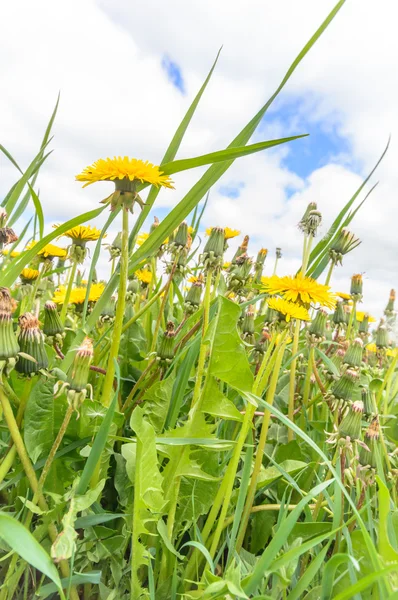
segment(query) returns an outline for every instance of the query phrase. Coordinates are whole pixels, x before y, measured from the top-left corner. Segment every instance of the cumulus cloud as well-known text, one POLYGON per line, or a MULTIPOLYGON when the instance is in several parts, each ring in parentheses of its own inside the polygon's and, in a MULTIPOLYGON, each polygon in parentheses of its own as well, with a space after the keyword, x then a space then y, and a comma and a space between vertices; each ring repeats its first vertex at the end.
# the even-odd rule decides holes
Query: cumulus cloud
MULTIPOLYGON (((0 40, 2 66, 3 93, 0 98, 0 141, 25 168, 37 151, 59 89, 62 97, 54 129, 53 151, 37 180, 48 225, 93 208, 109 191, 109 183, 82 189, 73 175, 99 157, 125 153, 158 162, 223 43, 223 48, 217 69, 182 145, 179 156, 186 157, 225 147, 273 92, 294 57, 335 4, 334 0, 280 1, 274 4, 255 0, 244 6, 237 2, 203 0, 133 3, 122 0, 73 0, 63 3, 21 0, 4 6, 0 40), (18 22, 18 37, 10 24, 18 22)), ((300 141, 236 161, 211 192, 203 225, 229 225, 251 235, 253 254, 260 246, 284 248, 280 271, 286 273, 299 267, 302 239, 296 225, 308 202, 316 201, 323 214, 323 233, 380 155, 389 133, 394 134, 390 150, 377 174, 380 184, 355 218, 352 227, 364 242, 335 274, 336 286, 347 290, 352 272, 365 272, 366 308, 380 314, 391 286, 397 286, 396 203, 398 147, 394 135, 398 128, 398 82, 395 65, 398 41, 394 31, 398 9, 390 0, 350 0, 299 68, 262 123, 254 139, 267 139, 303 133, 321 132, 345 143, 311 164, 311 155, 306 158, 307 172, 300 170, 300 141), (225 193, 239 185, 239 194, 225 193)), ((175 176, 177 191, 162 190, 156 207, 161 212, 177 204, 204 170, 198 169, 175 176)), ((17 176, 15 169, 2 156, 0 190, 4 195, 17 176)), ((301 146, 303 155, 311 139, 301 146)))

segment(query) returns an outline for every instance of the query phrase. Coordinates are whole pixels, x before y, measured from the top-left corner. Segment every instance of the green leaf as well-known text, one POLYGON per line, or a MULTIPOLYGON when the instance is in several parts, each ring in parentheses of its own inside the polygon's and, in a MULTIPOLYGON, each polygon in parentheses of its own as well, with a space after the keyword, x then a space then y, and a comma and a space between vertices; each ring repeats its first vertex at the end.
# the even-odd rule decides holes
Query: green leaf
MULTIPOLYGON (((90 572, 79 573, 75 573, 70 577, 65 578, 61 579, 61 584, 65 590, 69 584, 77 586, 78 585, 90 584, 99 585, 101 581, 101 571, 88 571, 90 572)), ((55 593, 57 591, 57 587, 52 584, 48 584, 43 586, 37 591, 36 590, 36 595, 44 599, 55 593)))
POLYGON ((322 595, 321 600, 331 600, 334 584, 336 571, 339 566, 347 562, 351 561, 355 569, 359 572, 359 566, 357 561, 351 556, 347 554, 343 553, 339 553, 330 558, 325 566, 323 573, 322 584, 322 595))
MULTIPOLYGON (((280 469, 274 466, 271 466, 266 468, 262 468, 258 477, 257 484, 257 488, 268 486, 269 484, 283 476, 280 469)), ((290 460, 284 460, 280 465, 281 469, 282 469, 291 475, 308 467, 308 463, 302 461, 290 460)))
POLYGON ((237 323, 241 313, 241 308, 235 303, 223 297, 219 297, 219 310, 215 320, 215 328, 214 337, 208 370, 209 374, 238 389, 248 391, 252 389, 253 383, 253 377, 248 360, 247 355, 237 329, 237 323))
POLYGON ((203 394, 204 398, 202 404, 202 412, 227 420, 232 420, 240 422, 243 421, 243 416, 236 407, 232 401, 225 397, 220 390, 219 386, 215 378, 209 376, 206 381, 206 386, 203 394))
POLYGON ((109 522, 119 518, 124 518, 127 516, 123 513, 109 513, 105 513, 93 514, 80 517, 77 518, 75 522, 75 529, 82 529, 109 522))
POLYGON ((379 515, 379 533, 378 537, 379 543, 379 552, 386 564, 393 562, 397 562, 397 573, 398 571, 398 552, 394 549, 389 540, 388 523, 391 513, 390 509, 391 501, 387 486, 384 483, 379 476, 376 476, 376 480, 378 485, 379 515))
POLYGON ((44 549, 24 525, 3 512, 0 512, 0 538, 4 540, 7 544, 29 564, 43 573, 56 584, 58 590, 61 590, 61 582, 57 570, 50 557, 44 549))
POLYGON ((170 552, 176 556, 179 560, 183 560, 185 558, 180 554, 179 554, 173 545, 168 535, 167 527, 165 522, 161 519, 157 522, 157 530, 164 544, 169 551, 170 552))
POLYGON ((340 373, 338 369, 328 356, 317 347, 315 347, 315 351, 322 360, 327 368, 328 368, 329 372, 339 377, 340 373))
POLYGON ((142 400, 144 407, 144 415, 153 427, 156 433, 161 433, 163 430, 170 404, 175 378, 175 371, 167 378, 157 382, 150 387, 145 393, 142 400))
POLYGON ((191 541, 187 542, 181 546, 181 550, 185 547, 192 547, 196 548, 202 553, 210 567, 212 573, 215 573, 215 566, 213 562, 210 554, 208 550, 204 545, 199 542, 195 541, 191 541))
MULTIPOLYGON (((355 597, 356 594, 366 589, 371 585, 376 582, 387 579, 386 578, 391 572, 397 571, 398 567, 395 563, 383 569, 378 570, 363 578, 354 584, 347 588, 342 592, 334 596, 333 600, 350 600, 355 597)), ((396 592, 393 594, 389 594, 388 600, 396 600, 397 596, 396 592)))
POLYGON ((60 398, 54 399, 54 380, 41 378, 36 384, 31 391, 27 404, 25 412, 24 439, 27 450, 34 464, 41 456, 48 454, 52 446, 62 422, 65 409, 65 402, 60 398))
POLYGON ((309 585, 316 575, 320 572, 322 565, 324 561, 330 545, 329 543, 319 552, 307 567, 304 573, 300 578, 294 585, 286 600, 299 600, 302 596, 308 589, 309 585))

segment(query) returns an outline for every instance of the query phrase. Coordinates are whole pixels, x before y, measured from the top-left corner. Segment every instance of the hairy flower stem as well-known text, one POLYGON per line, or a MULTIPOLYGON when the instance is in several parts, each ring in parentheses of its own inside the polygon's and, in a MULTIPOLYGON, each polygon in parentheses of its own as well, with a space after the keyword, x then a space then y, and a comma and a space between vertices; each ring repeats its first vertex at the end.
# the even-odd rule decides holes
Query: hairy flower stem
MULTIPOLYGON (((240 529, 235 546, 235 549, 238 554, 242 546, 249 520, 255 494, 258 476, 261 468, 270 421, 271 414, 269 410, 265 410, 259 439, 256 450, 255 460, 245 504, 241 520, 240 529)), ((279 348, 276 350, 277 356, 266 398, 267 403, 273 405, 280 370, 286 346, 286 334, 283 340, 280 344, 279 348)), ((224 518, 220 520, 222 524, 226 515, 223 515, 224 518)))
MULTIPOLYGON (((39 483, 32 464, 28 455, 21 435, 10 404, 2 386, 0 384, 0 400, 3 410, 3 414, 24 470, 41 510, 48 513, 49 507, 42 493, 39 488, 39 483)), ((48 530, 51 541, 54 542, 57 536, 57 529, 52 521, 48 526, 48 530)), ((69 576, 69 567, 67 561, 60 561, 60 567, 61 572, 64 577, 69 576)), ((78 600, 78 595, 75 587, 72 587, 70 596, 72 600, 78 600)), ((6 578, 9 579, 16 564, 16 560, 10 573, 12 563, 10 563, 9 571, 6 578)), ((3 592, 7 586, 5 586, 0 596, 0 600, 4 600, 3 592)), ((31 519, 33 515, 28 518, 31 519)))
POLYGON ((60 321, 64 326, 66 317, 69 301, 72 290, 73 285, 75 278, 78 264, 76 260, 73 260, 69 275, 67 288, 62 308, 60 314, 60 321))
POLYGON ((68 404, 63 421, 45 463, 41 474, 38 483, 38 490, 36 496, 41 493, 46 479, 50 470, 52 464, 56 453, 60 445, 65 434, 70 421, 71 417, 73 413, 73 406, 68 404))
MULTIPOLYGON (((303 405, 306 411, 308 407, 310 391, 311 381, 311 376, 313 372, 314 356, 314 347, 312 344, 309 349, 308 363, 304 382, 303 395, 303 405)), ((310 409, 311 413, 313 410, 313 406, 311 406, 310 409)), ((302 414, 304 420, 304 410, 302 414)), ((310 414, 310 420, 312 417, 310 414)))
MULTIPOLYGON (((300 328, 300 321, 296 320, 294 331, 293 343, 292 348, 292 353, 293 359, 290 366, 289 394, 288 413, 288 417, 293 423, 294 417, 295 389, 296 385, 296 376, 297 356, 299 342, 300 328)), ((288 442, 292 441, 294 437, 293 432, 289 427, 288 432, 288 442)))
POLYGON ((352 309, 350 313, 349 321, 346 333, 346 339, 349 340, 351 335, 351 332, 355 315, 356 315, 356 306, 357 302, 354 298, 353 300, 353 304, 352 309))
POLYGON ((166 284, 164 288, 164 293, 161 304, 154 331, 153 336, 150 352, 151 353, 155 351, 160 327, 162 319, 164 315, 164 311, 169 294, 170 286, 171 286, 176 269, 178 260, 178 256, 174 262, 168 279, 166 284))
POLYGON ((329 285, 330 283, 331 278, 333 270, 335 265, 334 261, 331 261, 327 275, 325 281, 324 285, 329 285))
POLYGON ((112 398, 114 375, 115 377, 115 369, 114 360, 118 360, 118 354, 123 327, 123 323, 125 308, 128 274, 128 239, 129 235, 128 226, 128 218, 129 212, 127 208, 123 207, 122 212, 122 226, 120 268, 120 275, 118 293, 114 326, 112 339, 106 371, 102 393, 102 403, 105 407, 109 407, 112 398))
POLYGON ((312 234, 308 236, 305 236, 304 241, 303 249, 303 253, 302 268, 301 267, 302 275, 305 276, 306 275, 311 249, 313 238, 312 234))
POLYGON ((196 404, 200 396, 202 385, 202 381, 206 358, 209 347, 207 343, 205 343, 205 336, 209 322, 209 316, 211 291, 212 276, 213 272, 210 268, 207 272, 206 281, 206 285, 203 304, 202 336, 199 354, 195 385, 192 400, 192 408, 196 404))

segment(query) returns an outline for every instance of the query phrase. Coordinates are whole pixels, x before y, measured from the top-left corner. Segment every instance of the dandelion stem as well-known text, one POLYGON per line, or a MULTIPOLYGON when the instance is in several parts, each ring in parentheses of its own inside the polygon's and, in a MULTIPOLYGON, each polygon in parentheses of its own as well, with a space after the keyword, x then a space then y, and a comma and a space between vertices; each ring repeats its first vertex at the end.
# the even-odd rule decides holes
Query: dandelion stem
POLYGON ((68 284, 66 292, 65 297, 61 311, 60 316, 61 322, 64 326, 66 317, 69 301, 77 269, 77 261, 73 260, 72 266, 69 273, 68 284))
POLYGON ((199 398, 202 385, 202 380, 208 348, 208 344, 204 342, 206 333, 208 326, 209 320, 210 298, 213 270, 209 269, 207 272, 206 285, 203 304, 202 340, 201 341, 195 384, 192 401, 192 407, 195 405, 199 398))
MULTIPOLYGON (((293 339, 292 352, 293 359, 290 368, 289 393, 288 413, 288 417, 292 422, 294 418, 295 389, 296 383, 296 373, 297 359, 296 355, 298 351, 299 340, 300 330, 300 321, 296 320, 293 339)), ((289 427, 288 434, 288 441, 293 441, 293 431, 289 427)))

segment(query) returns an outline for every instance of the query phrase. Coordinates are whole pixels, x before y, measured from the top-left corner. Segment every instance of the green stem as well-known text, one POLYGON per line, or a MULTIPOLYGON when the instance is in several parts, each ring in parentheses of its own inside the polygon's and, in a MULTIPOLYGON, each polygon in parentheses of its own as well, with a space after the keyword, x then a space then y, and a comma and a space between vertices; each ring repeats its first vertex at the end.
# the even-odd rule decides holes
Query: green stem
POLYGON ((77 269, 78 263, 74 260, 69 274, 68 283, 65 298, 60 314, 60 320, 64 326, 65 322, 69 301, 77 269))
POLYGON ((353 304, 352 309, 350 313, 349 321, 346 333, 346 339, 349 340, 350 338, 352 328, 355 315, 356 315, 356 306, 357 302, 354 298, 353 300, 353 304))
MULTIPOLYGON (((293 339, 292 352, 293 359, 290 368, 289 392, 288 413, 288 417, 293 423, 294 417, 295 392, 296 382, 296 373, 297 359, 296 355, 298 351, 299 340, 300 330, 300 321, 296 320, 293 339)), ((288 440, 289 442, 293 440, 294 436, 292 429, 288 428, 288 440)))
POLYGON ((177 265, 178 257, 176 257, 166 284, 164 288, 164 293, 161 304, 155 327, 151 346, 150 353, 153 353, 156 349, 157 340, 161 323, 162 317, 164 313, 165 306, 168 299, 170 287, 174 276, 177 265))
POLYGON ((331 261, 327 275, 325 281, 324 285, 329 285, 330 283, 331 278, 332 274, 335 264, 333 261, 331 261))
POLYGON ((306 373, 304 382, 303 395, 303 405, 306 410, 308 406, 311 380, 311 376, 313 372, 314 347, 311 344, 309 351, 308 361, 306 373))
POLYGON ((129 234, 128 227, 128 218, 129 212, 127 208, 122 207, 122 230, 120 266, 120 275, 114 327, 112 339, 103 387, 102 394, 102 403, 105 407, 109 407, 112 397, 112 393, 115 371, 114 360, 117 360, 122 332, 126 298, 128 275, 128 238, 129 234))
MULTIPOLYGON (((56 453, 60 445, 65 434, 74 410, 72 405, 68 405, 63 421, 45 463, 40 477, 38 483, 38 491, 36 495, 42 492, 44 484, 49 472, 54 459, 56 453)), ((35 497, 32 501, 35 502, 35 497)))
POLYGON ((208 327, 211 291, 212 276, 213 272, 210 268, 207 272, 205 294, 204 293, 203 310, 202 335, 197 368, 195 384, 192 401, 192 408, 197 402, 201 392, 202 380, 208 348, 208 344, 205 341, 205 335, 208 327))
MULTIPOLYGON (((267 438, 271 415, 270 410, 264 410, 264 413, 260 436, 256 451, 255 460, 250 482, 250 485, 247 493, 245 505, 241 520, 241 524, 235 547, 236 552, 239 552, 242 546, 248 524, 256 490, 258 476, 260 472, 264 455, 264 450, 267 438)), ((287 342, 284 339, 277 351, 277 356, 266 398, 267 403, 271 405, 273 404, 281 366, 287 342)), ((221 528, 226 515, 223 515, 223 519, 220 519, 221 523, 221 528)))

